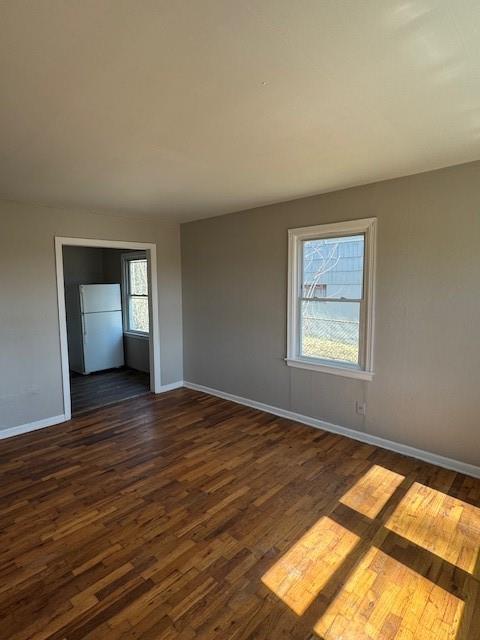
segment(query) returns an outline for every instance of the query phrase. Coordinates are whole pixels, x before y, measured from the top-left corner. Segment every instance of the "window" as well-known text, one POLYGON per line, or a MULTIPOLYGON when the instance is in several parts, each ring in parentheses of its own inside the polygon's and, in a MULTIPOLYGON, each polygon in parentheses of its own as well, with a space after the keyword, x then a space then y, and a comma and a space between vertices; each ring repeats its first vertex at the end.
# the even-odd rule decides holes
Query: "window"
POLYGON ((370 218, 349 222, 324 225, 289 230, 289 267, 287 364, 293 366, 364 379, 373 379, 373 326, 375 247, 376 219, 370 218))
POLYGON ((123 254, 124 280, 124 296, 125 302, 124 319, 126 331, 138 334, 149 334, 149 310, 148 287, 148 268, 146 254, 123 254))

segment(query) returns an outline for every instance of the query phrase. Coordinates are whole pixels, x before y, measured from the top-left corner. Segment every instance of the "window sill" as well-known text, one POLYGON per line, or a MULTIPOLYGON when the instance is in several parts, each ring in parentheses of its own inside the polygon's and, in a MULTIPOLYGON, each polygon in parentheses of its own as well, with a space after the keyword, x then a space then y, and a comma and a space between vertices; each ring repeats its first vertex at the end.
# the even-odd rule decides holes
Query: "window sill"
POLYGON ((285 361, 288 366, 310 370, 346 377, 370 381, 373 379, 374 373, 370 371, 367 371, 346 366, 336 365, 330 365, 323 363, 319 363, 301 359, 299 358, 294 359, 290 358, 286 358, 285 361))
POLYGON ((141 333, 130 331, 124 331, 124 335, 125 337, 136 338, 142 340, 149 340, 149 336, 150 337, 148 333, 141 333))

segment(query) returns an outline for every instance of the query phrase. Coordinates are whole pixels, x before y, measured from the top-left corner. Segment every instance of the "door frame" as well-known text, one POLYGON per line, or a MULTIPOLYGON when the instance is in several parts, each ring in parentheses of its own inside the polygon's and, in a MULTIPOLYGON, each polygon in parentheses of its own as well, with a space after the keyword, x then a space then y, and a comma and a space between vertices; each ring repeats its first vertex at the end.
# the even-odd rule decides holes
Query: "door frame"
POLYGON ((77 246, 113 249, 141 250, 146 252, 149 278, 149 319, 150 325, 149 344, 150 387, 152 392, 157 393, 161 391, 160 350, 158 314, 158 292, 156 244, 149 243, 83 238, 55 236, 55 254, 57 289, 57 297, 62 379, 64 412, 66 421, 71 419, 71 397, 65 300, 63 260, 63 246, 77 246))

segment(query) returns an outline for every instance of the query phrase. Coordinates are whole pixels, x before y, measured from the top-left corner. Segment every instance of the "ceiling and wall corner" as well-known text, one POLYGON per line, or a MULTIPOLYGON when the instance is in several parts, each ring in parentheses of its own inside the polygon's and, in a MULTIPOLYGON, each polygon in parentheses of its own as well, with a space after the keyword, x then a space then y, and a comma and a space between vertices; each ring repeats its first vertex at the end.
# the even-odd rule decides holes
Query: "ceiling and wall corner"
POLYGON ((3 90, 0 105, 0 199, 181 221, 191 220, 480 159, 480 4, 474 0, 366 0, 362 1, 312 0, 247 0, 243 2, 216 0, 184 3, 155 0, 85 0, 81 2, 0 2, 0 75, 3 90))

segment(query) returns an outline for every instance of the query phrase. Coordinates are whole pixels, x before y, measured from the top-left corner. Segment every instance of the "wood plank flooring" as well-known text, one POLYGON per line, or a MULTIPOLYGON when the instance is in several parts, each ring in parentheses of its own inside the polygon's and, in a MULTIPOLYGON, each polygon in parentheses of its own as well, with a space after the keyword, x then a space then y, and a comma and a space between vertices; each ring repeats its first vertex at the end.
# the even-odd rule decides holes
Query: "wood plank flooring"
POLYGON ((181 389, 157 396, 148 395, 87 413, 67 423, 0 442, 0 638, 12 640, 202 640, 319 640, 480 640, 480 481, 465 476, 194 391, 181 389))
POLYGON ((84 375, 71 372, 71 393, 72 415, 78 415, 88 410, 101 407, 150 392, 150 374, 127 367, 84 375))

